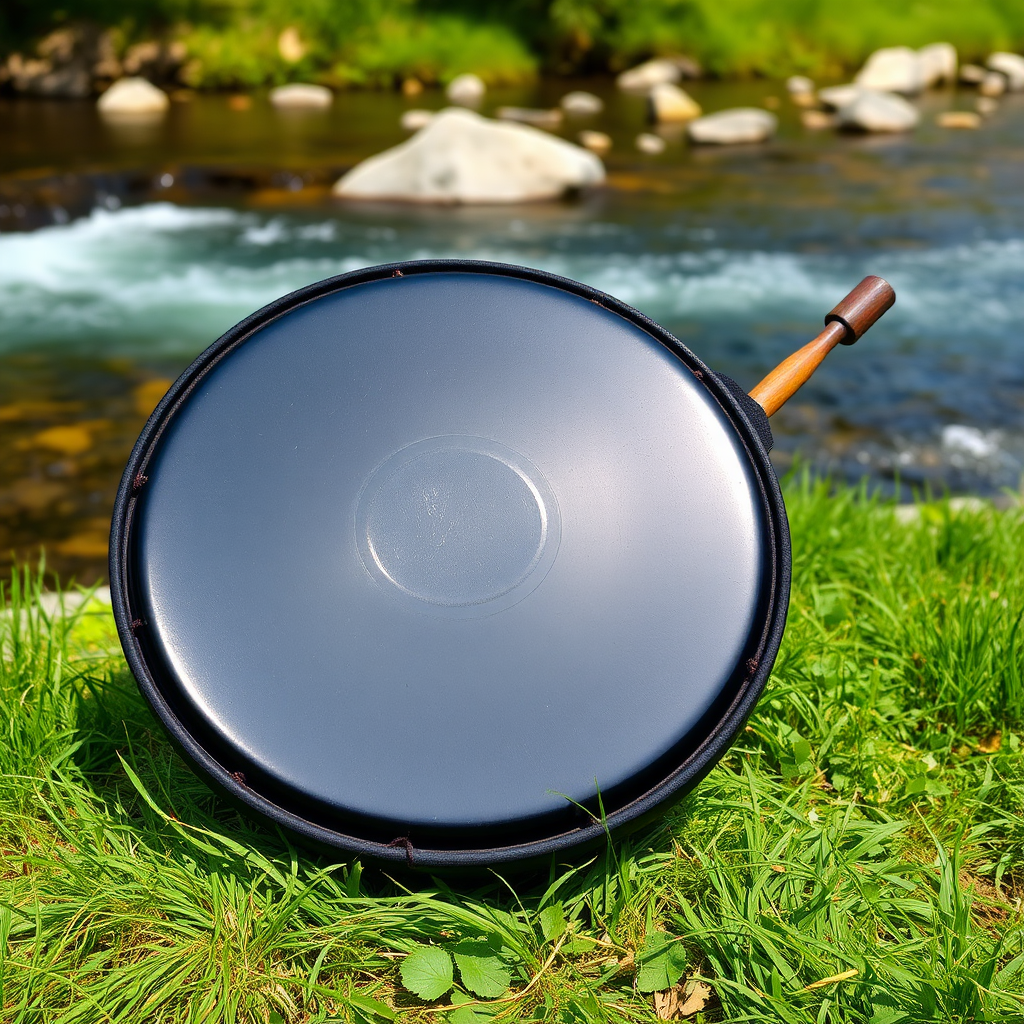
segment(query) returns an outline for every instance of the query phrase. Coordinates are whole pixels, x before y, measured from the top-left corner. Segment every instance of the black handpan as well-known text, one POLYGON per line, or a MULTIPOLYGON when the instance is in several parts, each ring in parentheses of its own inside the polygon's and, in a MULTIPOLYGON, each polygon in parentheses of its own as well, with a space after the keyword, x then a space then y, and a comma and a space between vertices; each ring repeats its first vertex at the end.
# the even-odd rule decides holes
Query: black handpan
POLYGON ((186 370, 154 411, 134 449, 119 491, 112 527, 111 584, 121 642, 144 696, 198 775, 246 808, 310 840, 365 857, 437 870, 530 860, 585 846, 642 821, 691 789, 726 750, 763 690, 782 637, 789 591, 790 546, 782 497, 767 454, 771 441, 767 418, 837 341, 853 341, 891 302, 891 288, 872 278, 835 310, 824 333, 748 396, 642 314, 591 288, 538 271, 487 263, 432 261, 378 267, 324 281, 280 299, 229 331, 186 370))

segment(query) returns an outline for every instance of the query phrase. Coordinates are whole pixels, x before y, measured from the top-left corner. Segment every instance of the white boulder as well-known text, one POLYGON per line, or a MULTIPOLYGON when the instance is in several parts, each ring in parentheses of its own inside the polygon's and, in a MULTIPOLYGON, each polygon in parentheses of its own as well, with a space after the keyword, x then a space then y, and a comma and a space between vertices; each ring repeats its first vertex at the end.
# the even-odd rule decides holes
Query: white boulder
POLYGON ((688 125, 687 132, 693 142, 705 144, 735 144, 760 142, 769 138, 776 130, 778 122, 776 116, 767 111, 757 108, 737 108, 723 111, 696 119, 688 125))
POLYGON ((818 93, 818 99, 826 108, 834 111, 838 110, 852 102, 862 91, 860 86, 852 84, 841 85, 823 88, 818 93))
POLYGON ((667 59, 653 59, 619 74, 616 80, 617 86, 624 91, 638 93, 646 93, 659 84, 680 82, 682 75, 682 71, 678 63, 667 59))
POLYGON ((345 198, 440 203, 509 203, 557 198, 568 191, 602 183, 605 169, 599 158, 580 147, 529 126, 492 121, 466 109, 449 108, 436 114, 427 126, 406 142, 362 162, 341 178, 334 187, 334 194, 345 198))
POLYGON ((700 105, 678 86, 671 83, 662 83, 653 87, 648 94, 649 107, 652 120, 658 123, 679 123, 693 120, 703 114, 700 105))
POLYGON ((569 116, 591 116, 601 113, 604 108, 604 104, 600 97, 585 91, 574 91, 563 96, 560 102, 561 109, 569 116))
POLYGON ((423 128, 432 121, 435 115, 433 111, 422 109, 413 108, 403 112, 400 119, 400 123, 402 128, 408 131, 417 131, 423 128))
POLYGON ((921 91, 924 86, 923 70, 917 52, 908 47, 901 46, 880 49, 871 54, 863 68, 855 77, 855 84, 862 88, 882 92, 900 93, 912 95, 921 91))
POLYGON ((1004 75, 1007 79, 1008 86, 1011 91, 1017 91, 1024 90, 1024 56, 1007 52, 998 52, 993 54, 988 58, 987 67, 1004 75))
POLYGON ((97 107, 101 114, 117 116, 128 115, 139 115, 150 116, 162 114, 169 108, 169 98, 166 93, 143 78, 132 77, 121 79, 113 83, 98 99, 97 107))
POLYGON ((917 54, 923 85, 927 89, 943 83, 953 83, 957 80, 958 60, 957 51, 953 45, 948 43, 934 43, 919 49, 917 54))
POLYGON ((293 83, 272 89, 269 95, 270 102, 277 109, 314 109, 321 110, 329 108, 333 101, 333 94, 330 89, 320 85, 301 83, 293 83))
POLYGON ((449 101, 460 106, 474 107, 481 103, 486 92, 486 85, 478 75, 470 73, 466 73, 457 76, 449 83, 446 89, 446 95, 449 101))
POLYGON ((916 108, 903 98, 892 93, 877 92, 864 89, 853 101, 840 109, 838 113, 839 127, 869 132, 900 132, 909 130, 916 126, 920 116, 916 108))

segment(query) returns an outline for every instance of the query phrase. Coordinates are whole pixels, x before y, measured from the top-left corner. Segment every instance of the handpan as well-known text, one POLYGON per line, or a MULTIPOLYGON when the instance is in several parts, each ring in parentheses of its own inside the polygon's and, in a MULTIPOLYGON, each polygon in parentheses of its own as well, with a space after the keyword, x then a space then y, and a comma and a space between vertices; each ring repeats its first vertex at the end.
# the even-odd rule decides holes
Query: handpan
POLYGON ((432 261, 378 267, 321 282, 280 299, 230 330, 186 370, 157 407, 134 448, 119 492, 112 525, 111 585, 121 642, 142 692, 188 762, 210 784, 250 811, 305 838, 356 855, 437 870, 529 861, 578 850, 643 822, 697 785, 738 733, 763 689, 784 632, 790 576, 790 544, 783 500, 769 458, 768 418, 837 341, 853 341, 893 300, 888 284, 870 278, 832 313, 826 331, 747 396, 642 314, 591 288, 538 271, 489 263, 432 261))

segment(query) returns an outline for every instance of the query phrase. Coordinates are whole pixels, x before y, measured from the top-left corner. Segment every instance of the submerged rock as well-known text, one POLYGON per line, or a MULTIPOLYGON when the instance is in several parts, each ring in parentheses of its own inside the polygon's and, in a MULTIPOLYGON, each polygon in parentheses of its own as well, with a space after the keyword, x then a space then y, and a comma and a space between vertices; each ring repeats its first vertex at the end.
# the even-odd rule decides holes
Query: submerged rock
POLYGON ((449 108, 435 115, 429 124, 408 141, 360 163, 337 182, 333 193, 346 198, 441 203, 508 203, 558 198, 568 191, 602 183, 605 171, 599 158, 585 149, 526 125, 495 122, 467 110, 449 108))
POLYGON ((446 89, 446 95, 449 101, 455 104, 472 107, 479 105, 482 101, 486 92, 485 82, 476 74, 466 73, 457 76, 450 82, 446 89))
POLYGON ((840 109, 838 113, 839 126, 849 129, 870 132, 900 132, 909 130, 916 126, 919 120, 919 114, 915 107, 901 97, 894 94, 864 90, 850 103, 840 109))
POLYGON ((97 103, 98 110, 104 115, 156 115, 163 114, 169 106, 169 99, 166 93, 143 78, 121 78, 101 95, 97 103))
POLYGON ((278 109, 327 109, 333 102, 333 94, 330 89, 320 85, 300 83, 294 83, 272 89, 269 95, 270 102, 278 109))
POLYGON ((957 129, 978 129, 981 124, 981 117, 979 113, 971 111, 947 111, 937 115, 936 122, 939 127, 957 129))
POLYGON ((661 83, 650 90, 648 100, 651 119, 658 123, 679 123, 693 120, 701 115, 703 109, 687 93, 676 85, 669 83, 661 83))
POLYGON ((525 124, 529 124, 537 127, 551 129, 559 127, 563 121, 564 115, 561 109, 539 109, 504 106, 497 109, 496 115, 499 120, 512 121, 525 124))
POLYGON ((574 91, 563 96, 560 102, 561 109, 569 116, 591 116, 601 113, 604 108, 604 104, 600 97, 585 91, 574 91))
POLYGON ((925 85, 922 66, 918 53, 908 47, 900 46, 880 49, 871 54, 861 71, 855 77, 855 84, 862 88, 880 92, 899 93, 912 95, 920 92, 925 85))
POLYGON ((683 76, 682 70, 677 62, 662 58, 648 61, 619 74, 615 82, 619 88, 627 92, 646 93, 656 86, 662 84, 679 82, 683 76))
POLYGON ((1007 52, 996 52, 989 57, 987 63, 988 68, 1005 76, 1007 80, 1008 88, 1012 91, 1019 91, 1024 90, 1024 56, 1007 52))
POLYGON ((696 143, 725 145, 730 144, 752 143, 764 141, 774 134, 778 123, 777 118, 768 111, 757 108, 736 108, 715 113, 690 122, 687 129, 690 139, 696 143))

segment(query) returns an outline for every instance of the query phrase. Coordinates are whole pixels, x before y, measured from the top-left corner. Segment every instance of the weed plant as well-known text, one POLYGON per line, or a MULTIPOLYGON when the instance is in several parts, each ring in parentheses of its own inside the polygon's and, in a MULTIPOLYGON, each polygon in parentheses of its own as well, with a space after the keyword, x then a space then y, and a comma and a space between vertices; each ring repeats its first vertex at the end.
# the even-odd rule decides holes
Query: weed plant
POLYGON ((308 855, 280 834, 240 818, 188 772, 142 702, 118 650, 108 609, 94 603, 66 616, 44 613, 38 574, 22 573, 6 595, 0 666, 0 1003, 4 1022, 62 1024, 101 1022, 495 1021, 643 1021, 685 1010, 692 1021, 892 1023, 1024 1020, 1024 758, 1021 751, 1024 644, 1024 512, 957 508, 948 502, 923 503, 911 518, 861 489, 838 489, 803 477, 788 486, 795 574, 788 630, 769 688, 739 742, 698 788, 656 826, 578 864, 554 863, 543 877, 499 877, 459 884, 423 877, 389 878, 373 868, 308 855))

